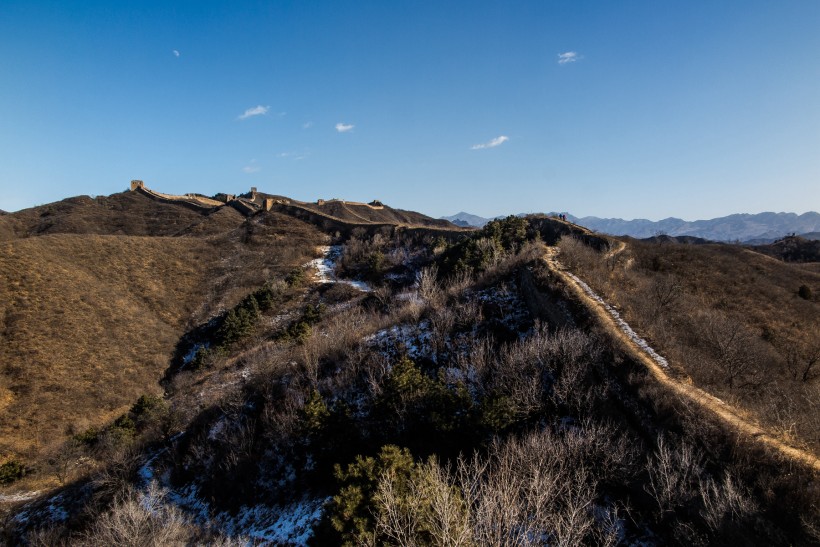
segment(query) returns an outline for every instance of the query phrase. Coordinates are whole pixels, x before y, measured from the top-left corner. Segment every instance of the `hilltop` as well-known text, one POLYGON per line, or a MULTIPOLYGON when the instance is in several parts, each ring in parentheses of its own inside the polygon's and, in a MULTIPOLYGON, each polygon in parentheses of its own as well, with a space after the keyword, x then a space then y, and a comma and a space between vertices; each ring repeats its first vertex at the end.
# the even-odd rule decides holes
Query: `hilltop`
POLYGON ((611 238, 544 214, 493 220, 479 230, 464 229, 378 203, 300 202, 266 193, 168 196, 136 184, 131 192, 96 199, 78 198, 13 215, 0 259, 4 326, 3 417, 0 503, 8 509, 3 538, 11 543, 102 545, 140 538, 146 543, 284 544, 407 543, 501 544, 538 537, 569 544, 809 544, 814 536, 817 473, 816 349, 818 274, 811 265, 778 261, 740 246, 664 237, 649 241, 611 238))

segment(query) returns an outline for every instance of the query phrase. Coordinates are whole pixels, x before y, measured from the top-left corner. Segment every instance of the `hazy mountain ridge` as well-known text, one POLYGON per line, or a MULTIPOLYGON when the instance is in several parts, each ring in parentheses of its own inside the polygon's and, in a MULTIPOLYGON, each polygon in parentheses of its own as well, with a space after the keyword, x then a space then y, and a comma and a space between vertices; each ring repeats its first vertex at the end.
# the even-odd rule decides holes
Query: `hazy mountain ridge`
MULTIPOLYGON (((790 234, 810 234, 820 231, 820 214, 812 211, 803 214, 766 212, 755 214, 742 213, 706 220, 688 221, 673 217, 657 221, 645 219, 624 220, 619 218, 579 217, 568 215, 568 219, 593 230, 613 235, 626 235, 638 238, 647 238, 661 233, 672 236, 690 236, 719 241, 744 241, 757 240, 756 243, 770 242, 790 234)), ((459 220, 467 221, 471 225, 480 227, 492 220, 463 212, 449 217, 442 217, 452 222, 459 220)))

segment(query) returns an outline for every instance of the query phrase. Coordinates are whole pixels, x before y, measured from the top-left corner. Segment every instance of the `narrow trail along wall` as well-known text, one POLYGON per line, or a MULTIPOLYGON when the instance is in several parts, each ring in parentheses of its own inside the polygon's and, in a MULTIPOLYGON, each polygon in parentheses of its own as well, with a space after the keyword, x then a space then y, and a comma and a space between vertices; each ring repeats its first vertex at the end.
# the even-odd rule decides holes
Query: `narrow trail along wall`
POLYGON ((586 308, 592 316, 629 356, 645 367, 654 380, 684 399, 688 400, 708 410, 729 428, 753 438, 787 458, 810 467, 816 472, 820 472, 820 459, 808 452, 790 445, 741 415, 735 408, 699 388, 672 378, 654 358, 624 333, 604 306, 589 295, 574 277, 561 266, 557 259, 558 249, 554 247, 548 247, 544 260, 548 267, 571 292, 575 300, 586 308))

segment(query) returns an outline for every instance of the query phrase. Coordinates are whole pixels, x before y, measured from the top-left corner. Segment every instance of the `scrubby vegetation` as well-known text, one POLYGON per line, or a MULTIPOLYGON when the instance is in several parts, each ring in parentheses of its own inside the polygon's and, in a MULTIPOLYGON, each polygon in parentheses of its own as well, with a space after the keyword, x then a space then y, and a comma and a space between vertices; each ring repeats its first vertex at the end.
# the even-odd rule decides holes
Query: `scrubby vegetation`
MULTIPOLYGON (((589 322, 542 262, 546 245, 571 232, 567 225, 540 218, 509 217, 468 235, 360 228, 344 240, 335 275, 370 281, 369 292, 312 282, 310 270, 281 267, 245 289, 231 289, 229 304, 198 316, 178 343, 175 362, 164 379, 165 397, 142 395, 102 426, 73 432, 53 466, 65 487, 10 514, 6 531, 10 539, 38 544, 113 544, 125 541, 227 544, 248 541, 324 545, 428 545, 809 544, 817 539, 816 473, 768 453, 754 442, 716 424, 708 415, 668 394, 589 322), (82 470, 72 467, 90 459, 95 463, 82 470)), ((605 290, 630 256, 608 254, 604 238, 583 234, 562 243, 562 258, 605 290)), ((642 294, 653 296, 645 315, 660 326, 686 295, 686 282, 665 276, 642 294)), ((758 377, 744 370, 724 382, 741 391, 758 377)), ((724 366, 744 362, 746 354, 729 354, 724 366)), ((658 270, 674 254, 657 253, 658 270)), ((259 241, 261 230, 255 228, 246 246, 259 241)), ((706 329, 718 345, 720 329, 706 329)))
POLYGON ((624 252, 597 252, 576 240, 568 238, 561 241, 561 260, 614 303, 622 307, 629 323, 638 329, 685 375, 718 396, 753 412, 758 420, 816 451, 820 446, 820 315, 811 287, 820 286, 820 275, 799 266, 774 261, 733 245, 696 245, 628 240, 624 252))

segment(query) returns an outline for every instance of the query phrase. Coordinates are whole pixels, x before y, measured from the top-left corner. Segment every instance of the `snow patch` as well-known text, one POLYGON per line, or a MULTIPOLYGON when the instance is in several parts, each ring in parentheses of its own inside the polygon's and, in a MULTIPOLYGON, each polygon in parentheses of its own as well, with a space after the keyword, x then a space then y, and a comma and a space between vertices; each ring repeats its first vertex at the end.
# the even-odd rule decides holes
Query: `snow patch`
POLYGON ((579 285, 588 296, 603 306, 606 310, 613 318, 621 331, 634 343, 640 347, 652 360, 665 369, 669 368, 668 361, 654 350, 644 339, 640 337, 620 315, 619 312, 607 303, 598 295, 584 282, 580 278, 567 271, 565 273, 579 285))
POLYGON ((31 500, 32 499, 39 495, 40 491, 26 491, 9 494, 0 494, 0 504, 5 503, 13 503, 31 500))
POLYGON ((423 357, 429 357, 432 353, 430 323, 426 319, 416 325, 402 324, 383 329, 363 339, 370 347, 376 347, 387 353, 392 348, 404 347, 409 358, 414 360, 423 357))
POLYGON ((309 262, 307 266, 314 269, 316 272, 314 278, 317 283, 342 283, 353 287, 363 292, 371 292, 372 290, 368 284, 362 281, 338 278, 335 273, 336 265, 342 254, 342 245, 324 246, 320 248, 322 252, 323 256, 309 262))
POLYGON ((210 345, 209 341, 208 342, 200 343, 194 344, 191 348, 183 357, 183 365, 187 365, 193 361, 200 349, 207 349, 210 345))

